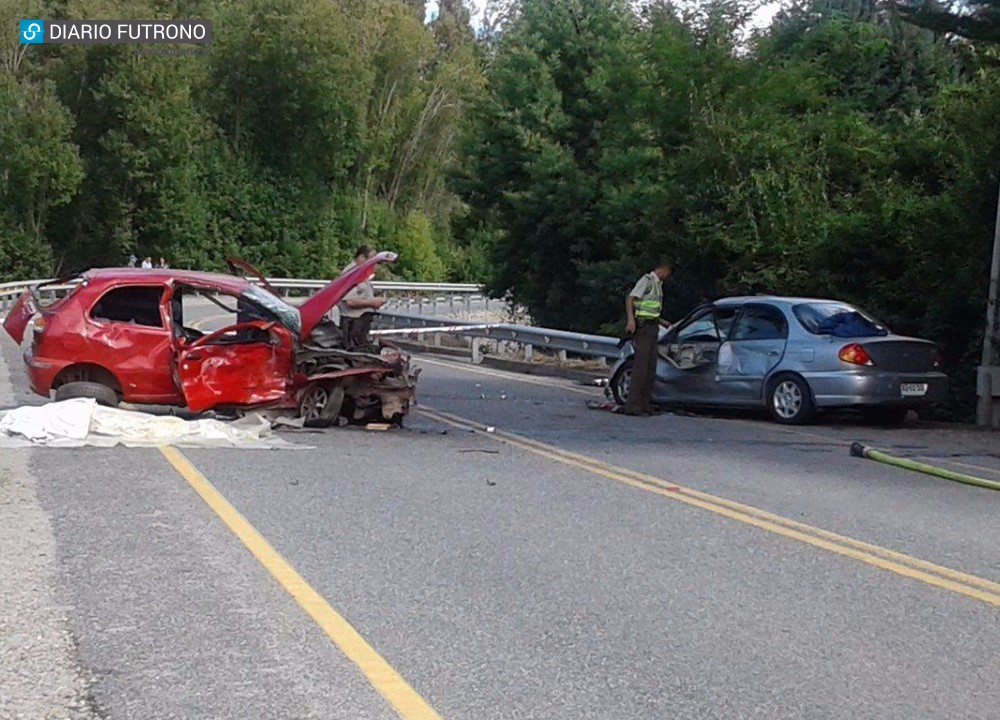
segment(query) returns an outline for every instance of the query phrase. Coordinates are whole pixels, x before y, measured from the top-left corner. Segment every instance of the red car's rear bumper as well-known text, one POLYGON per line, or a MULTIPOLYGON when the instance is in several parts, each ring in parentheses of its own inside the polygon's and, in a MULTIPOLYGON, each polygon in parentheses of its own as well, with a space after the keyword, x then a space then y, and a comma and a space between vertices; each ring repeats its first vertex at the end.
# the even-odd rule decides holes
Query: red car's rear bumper
POLYGON ((32 348, 29 347, 24 355, 24 359, 31 389, 35 393, 46 397, 50 395, 52 383, 59 372, 69 364, 68 362, 36 357, 32 348))

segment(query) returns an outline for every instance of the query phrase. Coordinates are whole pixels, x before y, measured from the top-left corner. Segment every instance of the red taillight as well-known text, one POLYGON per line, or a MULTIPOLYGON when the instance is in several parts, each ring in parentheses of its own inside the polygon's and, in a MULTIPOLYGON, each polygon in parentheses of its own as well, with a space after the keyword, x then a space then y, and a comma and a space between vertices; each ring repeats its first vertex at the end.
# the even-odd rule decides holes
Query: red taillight
POLYGON ((35 344, 41 339, 41 336, 45 329, 46 322, 43 315, 39 315, 34 318, 31 325, 32 331, 32 339, 35 344))
POLYGON ((935 358, 933 366, 935 368, 941 368, 943 364, 943 357, 939 352, 935 358))
POLYGON ((841 349, 839 353, 839 359, 850 364, 871 366, 875 364, 865 349, 859 344, 854 343, 846 346, 841 349))

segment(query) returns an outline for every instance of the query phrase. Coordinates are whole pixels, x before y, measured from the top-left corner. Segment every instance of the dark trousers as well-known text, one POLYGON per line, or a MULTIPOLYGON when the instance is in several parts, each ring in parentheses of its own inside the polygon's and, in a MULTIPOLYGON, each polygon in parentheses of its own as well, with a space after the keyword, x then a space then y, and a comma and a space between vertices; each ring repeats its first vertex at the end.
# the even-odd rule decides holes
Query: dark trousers
POLYGON ((341 321, 341 329, 344 335, 344 340, 347 347, 352 348, 365 346, 369 344, 369 332, 374 316, 374 312, 368 312, 358 317, 354 318, 342 316, 341 321))
POLYGON ((634 350, 633 367, 625 408, 627 412, 640 412, 650 409, 653 384, 655 376, 657 357, 658 331, 659 323, 653 319, 649 321, 638 321, 632 341, 634 350))

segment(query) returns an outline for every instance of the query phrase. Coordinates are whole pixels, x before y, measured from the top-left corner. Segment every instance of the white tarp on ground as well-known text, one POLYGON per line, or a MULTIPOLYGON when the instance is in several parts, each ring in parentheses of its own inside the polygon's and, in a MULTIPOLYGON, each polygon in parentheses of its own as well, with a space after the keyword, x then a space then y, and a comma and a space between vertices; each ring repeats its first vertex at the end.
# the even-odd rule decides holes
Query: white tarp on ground
POLYGON ((85 446, 112 447, 120 444, 129 447, 145 447, 167 445, 186 447, 261 449, 305 449, 304 445, 296 445, 274 435, 271 430, 271 423, 259 416, 250 416, 235 422, 224 422, 213 419, 187 420, 172 416, 161 416, 100 406, 92 399, 80 398, 36 406, 24 406, 0 413, 0 447, 81 447, 85 446))

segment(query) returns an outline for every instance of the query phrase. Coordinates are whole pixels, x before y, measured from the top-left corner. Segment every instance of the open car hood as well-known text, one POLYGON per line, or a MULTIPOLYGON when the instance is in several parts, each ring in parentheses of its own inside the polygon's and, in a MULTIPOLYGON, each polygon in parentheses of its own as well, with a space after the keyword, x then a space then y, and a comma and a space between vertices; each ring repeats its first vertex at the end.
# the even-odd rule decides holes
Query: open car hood
POLYGON ((381 252, 358 267, 354 266, 327 285, 315 295, 311 297, 299 306, 301 321, 300 339, 304 341, 316 326, 331 309, 343 299, 345 295, 358 285, 371 277, 379 264, 396 262, 397 254, 390 252, 381 252))

